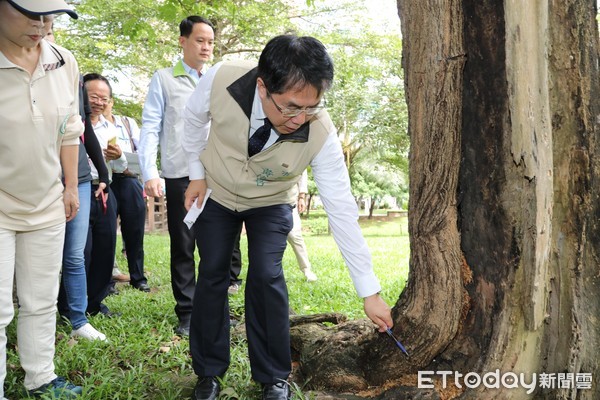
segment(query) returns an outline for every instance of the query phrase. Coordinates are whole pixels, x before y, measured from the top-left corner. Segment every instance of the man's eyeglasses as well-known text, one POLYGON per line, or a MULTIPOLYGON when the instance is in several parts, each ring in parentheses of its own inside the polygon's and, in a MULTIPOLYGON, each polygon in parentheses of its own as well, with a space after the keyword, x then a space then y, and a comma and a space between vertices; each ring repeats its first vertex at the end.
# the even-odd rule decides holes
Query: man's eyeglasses
POLYGON ((110 102, 110 98, 105 98, 107 97, 102 98, 96 95, 90 95, 89 98, 90 101, 96 103, 107 104, 110 102))
POLYGON ((293 118, 300 115, 303 111, 308 118, 320 112, 325 106, 321 106, 302 108, 285 108, 281 107, 276 103, 271 95, 271 93, 267 90, 266 92, 268 97, 274 105, 284 118, 293 118))

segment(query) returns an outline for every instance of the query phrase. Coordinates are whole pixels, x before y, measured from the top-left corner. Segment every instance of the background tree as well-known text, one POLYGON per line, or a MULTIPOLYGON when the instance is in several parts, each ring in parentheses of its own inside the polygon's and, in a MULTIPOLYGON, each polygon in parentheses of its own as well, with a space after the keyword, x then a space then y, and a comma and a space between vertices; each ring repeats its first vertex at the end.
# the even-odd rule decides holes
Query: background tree
POLYGON ((184 17, 194 14, 205 16, 211 20, 216 28, 214 59, 215 63, 227 57, 246 58, 257 58, 268 38, 294 29, 291 16, 298 14, 283 0, 275 0, 267 2, 246 2, 242 0, 199 1, 191 0, 166 0, 159 2, 152 0, 131 1, 127 0, 86 0, 78 4, 76 9, 80 17, 77 21, 66 21, 66 26, 57 26, 57 36, 62 44, 73 51, 79 62, 81 71, 103 73, 113 80, 113 87, 121 81, 131 86, 136 96, 130 99, 118 98, 115 108, 122 112, 124 107, 139 120, 150 76, 158 69, 172 65, 182 53, 178 45, 179 23, 184 17))
MULTIPOLYGON (((407 111, 402 88, 402 73, 397 61, 397 54, 401 49, 401 41, 399 37, 387 34, 380 34, 367 30, 362 30, 351 34, 345 32, 329 34, 325 40, 335 61, 336 76, 333 88, 327 95, 326 103, 339 134, 352 182, 353 192, 364 194, 365 182, 369 181, 373 188, 382 186, 370 181, 369 174, 363 175, 375 164, 383 164, 388 174, 395 174, 393 181, 401 180, 408 171, 407 155, 408 151, 407 118, 407 111)), ((378 174, 374 170, 372 175, 378 174)))
POLYGON ((370 158, 371 153, 363 153, 364 159, 358 160, 351 174, 353 194, 360 200, 368 199, 368 219, 372 218, 375 208, 387 208, 382 203, 383 199, 387 196, 395 198, 396 202, 402 204, 402 199, 408 196, 408 186, 403 173, 384 163, 380 163, 380 159, 377 157, 370 158))

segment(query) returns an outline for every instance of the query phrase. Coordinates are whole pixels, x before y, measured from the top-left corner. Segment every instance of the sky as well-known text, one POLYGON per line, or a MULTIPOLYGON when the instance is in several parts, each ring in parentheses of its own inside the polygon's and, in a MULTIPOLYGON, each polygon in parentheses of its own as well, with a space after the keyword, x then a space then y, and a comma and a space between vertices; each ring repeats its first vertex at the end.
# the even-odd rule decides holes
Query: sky
POLYGON ((397 5, 396 0, 366 0, 365 4, 372 18, 376 21, 380 21, 382 30, 389 28, 400 31, 400 20, 398 14, 397 5))
MULTIPOLYGON (((396 0, 366 0, 362 1, 352 0, 315 0, 316 6, 320 8, 330 8, 340 10, 332 13, 319 15, 314 15, 310 23, 322 24, 331 26, 336 25, 340 25, 345 29, 352 30, 356 23, 356 18, 372 20, 370 27, 374 30, 383 33, 387 33, 396 32, 400 35, 400 22, 397 9, 396 0), (359 4, 362 9, 356 13, 356 6, 346 6, 347 2, 354 2, 359 4)), ((306 6, 306 0, 294 0, 301 10, 306 6)))

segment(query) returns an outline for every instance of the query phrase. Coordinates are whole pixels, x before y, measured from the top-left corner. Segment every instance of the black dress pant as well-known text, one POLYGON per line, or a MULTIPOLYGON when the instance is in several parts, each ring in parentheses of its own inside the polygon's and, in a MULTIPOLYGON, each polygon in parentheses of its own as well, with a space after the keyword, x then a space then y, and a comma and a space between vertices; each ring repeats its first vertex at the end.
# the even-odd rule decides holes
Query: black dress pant
POLYGON ((168 228, 170 239, 170 266, 172 290, 176 302, 175 311, 178 318, 181 323, 187 324, 191 318, 192 306, 196 280, 194 253, 195 249, 194 236, 195 223, 190 230, 183 221, 187 212, 184 205, 185 191, 189 183, 189 177, 165 179, 167 207, 168 228))
POLYGON ((243 281, 239 278, 242 268, 242 257, 240 247, 241 231, 241 227, 237 236, 232 254, 231 262, 230 275, 230 285, 234 284, 241 285, 243 281))
POLYGON ((229 210, 209 198, 203 211, 196 221, 196 239, 200 255, 200 259, 191 325, 190 342, 194 371, 199 376, 222 376, 227 369, 230 361, 230 328, 228 294, 230 275, 231 255, 242 224, 246 227, 249 263, 245 292, 245 317, 250 361, 253 380, 267 384, 278 383, 280 379, 287 379, 291 371, 288 294, 282 266, 282 259, 286 246, 287 235, 292 227, 292 207, 286 204, 252 209, 241 212, 229 210))
POLYGON ((93 315, 99 312, 105 312, 108 310, 102 303, 108 292, 108 286, 111 280, 115 254, 116 242, 116 212, 117 206, 114 194, 109 190, 105 208, 104 210, 102 198, 95 199, 94 192, 98 189, 98 185, 92 185, 90 216, 90 221, 87 240, 84 252, 85 258, 88 303, 87 312, 93 315))
POLYGON ((143 248, 145 225, 146 209, 146 203, 143 197, 143 189, 142 185, 136 177, 113 173, 113 180, 111 184, 111 190, 116 198, 117 208, 117 214, 120 218, 121 224, 121 232, 126 252, 131 285, 136 286, 142 283, 147 283, 147 279, 144 275, 144 248, 143 248))
MULTIPOLYGON (((195 246, 195 223, 190 230, 183 221, 187 213, 184 205, 186 188, 189 184, 189 177, 183 178, 165 178, 167 209, 168 228, 170 239, 170 261, 172 291, 176 302, 175 311, 180 322, 186 324, 190 321, 196 282, 196 268, 194 256, 195 246)), ((242 268, 240 246, 239 242, 241 233, 240 227, 234 249, 230 254, 231 269, 230 274, 230 284, 243 282, 238 278, 242 268)))

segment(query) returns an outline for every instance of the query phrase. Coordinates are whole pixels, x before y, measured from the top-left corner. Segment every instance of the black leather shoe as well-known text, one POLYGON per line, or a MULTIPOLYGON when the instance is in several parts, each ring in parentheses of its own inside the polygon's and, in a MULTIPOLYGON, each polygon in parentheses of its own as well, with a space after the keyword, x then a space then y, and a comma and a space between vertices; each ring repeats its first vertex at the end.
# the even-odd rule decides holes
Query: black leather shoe
POLYGON ((120 293, 116 288, 115 286, 111 286, 110 288, 109 286, 108 295, 107 293, 108 296, 115 295, 119 295, 120 293))
POLYGON ((150 292, 151 289, 150 288, 148 284, 144 282, 138 284, 132 285, 135 289, 145 292, 150 292))
POLYGON ((175 329, 175 333, 180 336, 189 336, 190 330, 190 323, 188 322, 180 322, 178 326, 175 329))
POLYGON ((263 384, 262 395, 262 400, 286 400, 290 398, 290 393, 289 384, 285 381, 274 384, 263 384))
POLYGON ((218 398, 220 391, 220 385, 216 377, 199 377, 198 381, 196 385, 192 396, 192 400, 215 400, 218 398))

